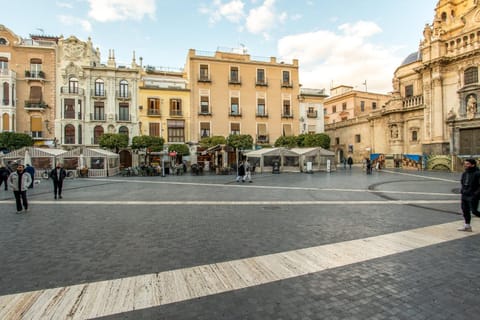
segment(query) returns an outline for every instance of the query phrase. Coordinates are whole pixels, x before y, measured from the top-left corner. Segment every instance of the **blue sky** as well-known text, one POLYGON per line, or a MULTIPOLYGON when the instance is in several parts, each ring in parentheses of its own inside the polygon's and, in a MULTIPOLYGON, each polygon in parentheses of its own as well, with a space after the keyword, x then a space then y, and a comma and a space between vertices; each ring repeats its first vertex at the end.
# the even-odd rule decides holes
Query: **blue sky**
POLYGON ((108 49, 114 49, 117 63, 130 64, 134 50, 137 58, 143 57, 143 65, 183 68, 189 48, 204 51, 214 51, 218 48, 246 48, 251 56, 269 57, 274 56, 281 60, 289 61, 293 58, 299 59, 300 69, 300 82, 304 87, 323 88, 344 84, 364 90, 362 83, 367 80, 368 91, 386 93, 392 90, 391 82, 394 71, 408 54, 417 51, 425 23, 433 23, 436 0, 337 0, 333 1, 317 0, 206 0, 200 1, 178 0, 173 1, 137 0, 62 0, 26 1, 19 0, 2 3, 2 18, 0 22, 19 36, 26 38, 31 34, 62 35, 66 37, 74 35, 83 40, 91 37, 95 47, 100 47, 103 62, 108 59, 108 49))

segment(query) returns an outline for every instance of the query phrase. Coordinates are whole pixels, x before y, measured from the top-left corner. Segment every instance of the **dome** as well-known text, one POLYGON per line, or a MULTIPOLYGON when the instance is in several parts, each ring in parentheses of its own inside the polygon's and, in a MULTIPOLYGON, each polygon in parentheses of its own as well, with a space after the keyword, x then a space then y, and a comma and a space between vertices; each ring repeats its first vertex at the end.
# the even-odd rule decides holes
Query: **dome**
POLYGON ((405 65, 418 61, 420 61, 422 57, 421 58, 421 54, 417 51, 415 52, 410 54, 405 58, 401 64, 401 66, 405 65))

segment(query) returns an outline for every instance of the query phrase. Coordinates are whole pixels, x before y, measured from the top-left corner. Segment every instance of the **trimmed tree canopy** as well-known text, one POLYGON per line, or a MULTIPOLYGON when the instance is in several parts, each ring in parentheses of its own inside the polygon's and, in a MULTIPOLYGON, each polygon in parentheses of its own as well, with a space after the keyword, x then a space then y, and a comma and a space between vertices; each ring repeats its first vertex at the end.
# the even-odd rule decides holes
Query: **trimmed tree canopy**
POLYGON ((3 132, 1 133, 0 134, 0 149, 5 149, 3 150, 11 151, 22 148, 23 147, 33 146, 34 142, 30 135, 22 133, 8 132, 3 132))
POLYGON ((111 149, 115 150, 116 153, 118 153, 120 149, 126 148, 128 145, 128 136, 124 134, 106 133, 108 134, 104 134, 99 137, 99 143, 100 147, 105 148, 111 149))

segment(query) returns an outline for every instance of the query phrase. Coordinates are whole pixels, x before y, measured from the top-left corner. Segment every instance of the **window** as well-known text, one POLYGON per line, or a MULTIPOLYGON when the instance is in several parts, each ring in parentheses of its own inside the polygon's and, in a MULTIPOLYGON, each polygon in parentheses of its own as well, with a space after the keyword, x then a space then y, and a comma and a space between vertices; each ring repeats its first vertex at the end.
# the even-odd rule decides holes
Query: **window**
POLYGON ((230 83, 239 83, 239 71, 238 67, 230 67, 230 83))
POLYGON ((8 70, 8 59, 5 57, 0 57, 0 70, 8 70))
POLYGON ((75 119, 75 99, 65 99, 64 102, 64 118, 67 119, 75 119))
POLYGON ((159 137, 160 135, 160 123, 149 123, 149 135, 152 136, 159 137))
POLYGON ((208 65, 202 64, 200 66, 200 71, 199 80, 202 81, 209 81, 209 70, 208 65))
POLYGON ((64 129, 65 133, 65 144, 75 144, 75 128, 73 125, 69 124, 67 124, 64 129))
POLYGON ((414 130, 413 132, 412 130, 412 134, 411 139, 413 141, 417 141, 418 137, 418 134, 416 130, 414 130))
POLYGON ((286 116, 292 116, 291 111, 291 109, 290 100, 283 100, 283 115, 286 116))
POLYGON ((348 151, 349 153, 353 153, 353 149, 354 151, 353 146, 354 145, 349 144, 348 147, 348 151))
POLYGON ((203 138, 210 137, 210 123, 206 122, 201 122, 200 125, 200 134, 201 138, 203 138))
POLYGON ((337 137, 335 139, 335 144, 338 145, 340 144, 340 139, 341 138, 337 137))
POLYGON ((362 135, 359 134, 355 135, 355 141, 356 143, 360 143, 361 141, 361 136, 362 135))
POLYGON ((118 120, 121 121, 130 121, 129 106, 129 104, 127 103, 120 103, 119 106, 119 111, 118 120))
POLYGON ((336 105, 332 106, 332 113, 336 113, 336 106, 334 106, 336 105))
POLYGON ((203 114, 209 114, 209 96, 201 96, 200 99, 200 113, 203 114))
POLYGON ((82 144, 83 143, 82 139, 83 141, 82 132, 82 126, 80 123, 78 126, 78 144, 82 144))
POLYGON ((147 115, 160 115, 160 99, 156 98, 149 98, 147 99, 148 105, 147 115))
POLYGON ((240 124, 238 123, 231 123, 230 126, 230 134, 235 135, 239 135, 240 133, 240 124))
POLYGON ((265 99, 263 98, 257 98, 257 115, 260 116, 264 116, 266 115, 265 104, 265 99))
POLYGON ((99 143, 99 139, 102 134, 103 136, 104 130, 102 126, 96 126, 94 129, 94 144, 98 144, 99 143))
POLYGON ((4 38, 0 38, 0 45, 7 45, 7 40, 4 38))
POLYGON ((413 85, 407 85, 409 86, 405 86, 405 97, 413 97, 413 85))
POLYGON ((283 124, 282 129, 283 136, 291 136, 293 135, 292 128, 291 124, 283 124))
POLYGON ((95 85, 94 96, 105 96, 104 82, 105 81, 101 79, 97 79, 96 81, 95 79, 95 85))
POLYGON ((231 105, 230 114, 233 115, 238 115, 240 114, 239 107, 239 98, 237 97, 231 97, 231 105))
POLYGON ((290 80, 290 72, 288 71, 282 71, 282 85, 285 86, 289 86, 291 85, 290 80))
POLYGON ((95 102, 94 103, 94 109, 93 120, 102 121, 106 120, 105 119, 104 103, 102 102, 97 101, 95 102))
POLYGON ((470 67, 464 71, 464 81, 465 85, 477 83, 478 81, 478 68, 476 67, 470 67))
POLYGON ((365 111, 365 101, 361 101, 360 104, 360 111, 363 112, 365 111))
POLYGON ((376 102, 372 102, 372 110, 376 110, 377 106, 377 103, 376 102))
POLYGON ((256 83, 261 85, 266 83, 265 74, 265 69, 257 69, 257 76, 256 83))
POLYGON ((257 123, 257 142, 264 143, 268 143, 269 141, 269 139, 267 131, 267 125, 264 123, 257 123))
POLYGON ((343 103, 342 104, 342 109, 344 112, 347 108, 347 103, 345 102, 343 103))
POLYGON ((3 91, 3 95, 2 104, 5 105, 9 105, 10 100, 9 97, 10 90, 9 89, 10 87, 8 82, 4 82, 2 87, 3 91))
POLYGON ((182 100, 180 99, 170 99, 170 115, 173 116, 181 116, 182 114, 182 100))
POLYGON ((129 132, 129 131, 127 127, 125 126, 121 126, 119 129, 119 134, 126 135, 128 138, 129 132))
POLYGON ((30 77, 35 78, 43 78, 42 65, 42 60, 40 59, 34 58, 30 60, 30 77))
POLYGON ((69 93, 74 93, 78 94, 79 92, 79 83, 77 78, 70 78, 69 81, 69 93))
POLYGON ((183 120, 169 120, 167 121, 168 133, 168 142, 184 142, 185 138, 184 139, 184 134, 185 128, 184 130, 185 125, 183 120))
POLYGON ((31 134, 32 138, 41 138, 42 136, 42 118, 37 116, 33 116, 35 117, 31 117, 31 134))
POLYGON ((128 83, 129 82, 125 80, 121 80, 119 86, 119 97, 124 98, 128 98, 129 96, 128 83))

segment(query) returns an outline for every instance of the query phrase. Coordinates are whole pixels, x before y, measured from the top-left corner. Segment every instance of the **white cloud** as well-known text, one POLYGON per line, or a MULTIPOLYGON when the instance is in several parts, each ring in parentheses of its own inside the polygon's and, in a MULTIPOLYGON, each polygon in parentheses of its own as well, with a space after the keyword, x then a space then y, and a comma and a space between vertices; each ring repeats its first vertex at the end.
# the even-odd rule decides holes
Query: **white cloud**
POLYGON ((87 32, 91 32, 92 31, 92 27, 91 23, 87 20, 78 18, 76 17, 65 15, 59 15, 58 18, 63 25, 72 26, 80 25, 83 30, 87 32))
POLYGON ((61 8, 65 8, 72 9, 73 7, 74 6, 70 3, 57 1, 56 4, 57 6, 61 8))
POLYGON ((307 33, 287 36, 279 40, 278 45, 279 57, 286 59, 298 58, 300 66, 300 81, 304 87, 325 88, 329 90, 333 82, 334 87, 341 84, 355 86, 360 90, 364 90, 362 83, 367 80, 368 91, 384 93, 392 90, 391 81, 394 69, 402 59, 394 54, 396 50, 372 43, 368 38, 382 30, 373 22, 360 21, 352 25, 348 24, 341 25, 336 32, 323 30, 307 33))
POLYGON ((145 15, 149 15, 153 19, 156 8, 154 0, 137 0, 133 1, 129 0, 88 0, 90 7, 89 16, 97 21, 104 22, 114 21, 133 20, 141 20, 145 15))
POLYGON ((240 0, 234 0, 224 3, 221 2, 221 0, 214 0, 210 6, 210 7, 203 6, 199 8, 199 13, 205 14, 209 16, 209 23, 214 24, 224 19, 225 19, 233 23, 239 23, 244 16, 244 2, 240 0))
POLYGON ((246 27, 248 31, 254 34, 262 34, 268 39, 268 32, 273 29, 284 23, 288 16, 286 12, 277 13, 275 7, 275 0, 265 0, 262 5, 256 8, 251 9, 246 19, 246 27))

